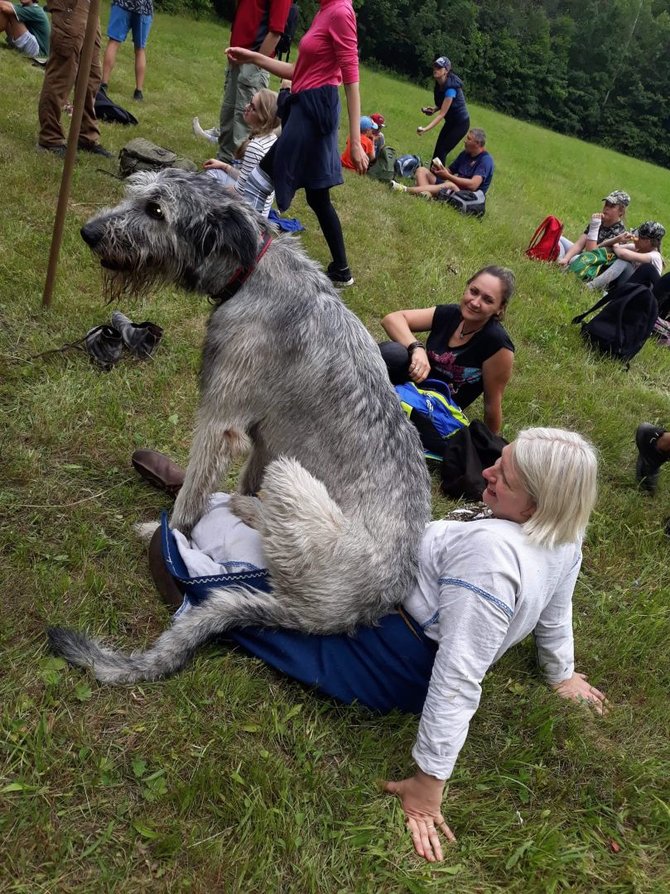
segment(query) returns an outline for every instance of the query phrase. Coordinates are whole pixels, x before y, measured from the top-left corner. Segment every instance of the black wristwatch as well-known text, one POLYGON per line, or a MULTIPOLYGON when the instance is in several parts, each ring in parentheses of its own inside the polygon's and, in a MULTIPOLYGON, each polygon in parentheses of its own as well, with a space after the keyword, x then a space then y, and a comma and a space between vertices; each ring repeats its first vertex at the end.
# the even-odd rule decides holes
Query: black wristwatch
POLYGON ((410 358, 415 350, 420 348, 425 351, 426 349, 425 345, 419 341, 415 341, 406 347, 410 358))

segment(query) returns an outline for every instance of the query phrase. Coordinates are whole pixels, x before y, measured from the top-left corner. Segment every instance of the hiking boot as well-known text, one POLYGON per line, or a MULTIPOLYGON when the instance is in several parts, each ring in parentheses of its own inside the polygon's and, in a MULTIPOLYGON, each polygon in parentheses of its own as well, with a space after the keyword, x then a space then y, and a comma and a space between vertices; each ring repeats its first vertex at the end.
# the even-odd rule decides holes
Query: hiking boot
POLYGON ((134 90, 133 99, 136 101, 143 101, 143 98, 144 99, 142 90, 141 90, 137 88, 134 90))
POLYGON ((354 279, 348 266, 344 268, 337 268, 333 262, 327 268, 326 273, 331 282, 338 288, 350 286, 354 284, 354 279))
POLYGON ((133 322, 118 310, 112 313, 112 325, 120 332, 123 343, 133 355, 141 359, 147 359, 152 356, 161 340, 164 330, 159 326, 149 321, 138 324, 133 322))
POLYGON ((165 491, 172 496, 176 496, 184 483, 185 470, 179 466, 166 455, 154 450, 144 449, 138 449, 132 455, 131 461, 134 468, 143 479, 158 488, 165 491))
POLYGON ((44 145, 37 143, 37 150, 41 152, 45 152, 56 156, 60 158, 64 158, 66 153, 66 145, 44 145))
POLYGON ((647 423, 642 423, 637 428, 635 438, 639 453, 636 465, 636 478, 641 488, 652 494, 655 493, 658 483, 660 468, 670 457, 670 453, 664 453, 657 448, 658 439, 667 432, 663 428, 647 423))
POLYGON ((107 150, 101 145, 98 143, 80 143, 78 145, 78 151, 81 151, 95 155, 101 156, 107 158, 112 158, 113 154, 107 150))
POLYGON ((408 187, 392 179, 389 183, 390 187, 392 191, 407 192, 408 187))
POLYGON ((89 330, 84 338, 84 347, 92 362, 103 371, 108 372, 121 359, 123 348, 123 341, 120 332, 112 326, 106 325, 100 325, 89 330))

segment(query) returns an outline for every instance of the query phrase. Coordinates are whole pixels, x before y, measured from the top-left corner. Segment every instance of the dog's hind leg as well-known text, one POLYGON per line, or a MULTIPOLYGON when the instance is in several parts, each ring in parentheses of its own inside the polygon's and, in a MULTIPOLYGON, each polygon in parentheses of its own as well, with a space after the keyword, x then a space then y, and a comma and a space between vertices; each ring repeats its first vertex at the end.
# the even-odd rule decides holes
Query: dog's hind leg
POLYGON ((268 450, 260 430, 260 426, 258 424, 251 427, 249 434, 252 444, 251 450, 244 467, 240 474, 237 489, 240 494, 249 495, 255 495, 260 490, 267 465, 273 458, 268 450))
POLYGON ((231 460, 248 448, 248 439, 244 432, 244 425, 235 425, 221 421, 211 414, 203 412, 201 408, 187 466, 184 483, 177 497, 171 519, 171 526, 188 535, 195 524, 204 513, 209 496, 215 489, 222 475, 226 471, 231 460))

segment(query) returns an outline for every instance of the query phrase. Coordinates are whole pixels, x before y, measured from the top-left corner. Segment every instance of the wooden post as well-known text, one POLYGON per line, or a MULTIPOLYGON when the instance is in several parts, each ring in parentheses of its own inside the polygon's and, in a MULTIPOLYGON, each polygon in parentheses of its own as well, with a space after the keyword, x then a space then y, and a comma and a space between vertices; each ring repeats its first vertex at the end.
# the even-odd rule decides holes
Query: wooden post
POLYGON ((70 190, 73 170, 76 158, 79 136, 95 43, 95 39, 98 25, 100 0, 90 0, 85 35, 80 57, 75 89, 74 106, 68 139, 54 224, 42 304, 44 308, 50 306, 57 269, 70 190))

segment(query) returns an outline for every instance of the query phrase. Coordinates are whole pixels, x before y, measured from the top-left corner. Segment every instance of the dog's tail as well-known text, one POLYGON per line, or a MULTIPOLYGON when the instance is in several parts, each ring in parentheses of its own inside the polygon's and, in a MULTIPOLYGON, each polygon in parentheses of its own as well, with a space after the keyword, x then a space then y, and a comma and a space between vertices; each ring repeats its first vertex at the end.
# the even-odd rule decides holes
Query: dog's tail
POLYGON ((63 628, 51 628, 47 631, 50 647, 54 653, 64 658, 72 665, 89 669, 99 682, 112 683, 150 681, 175 673, 187 663, 198 647, 213 637, 233 628, 253 624, 267 626, 295 626, 295 621, 291 611, 273 596, 260 591, 238 588, 213 590, 205 601, 180 614, 171 625, 147 651, 127 654, 104 647, 99 641, 77 631, 63 628))

